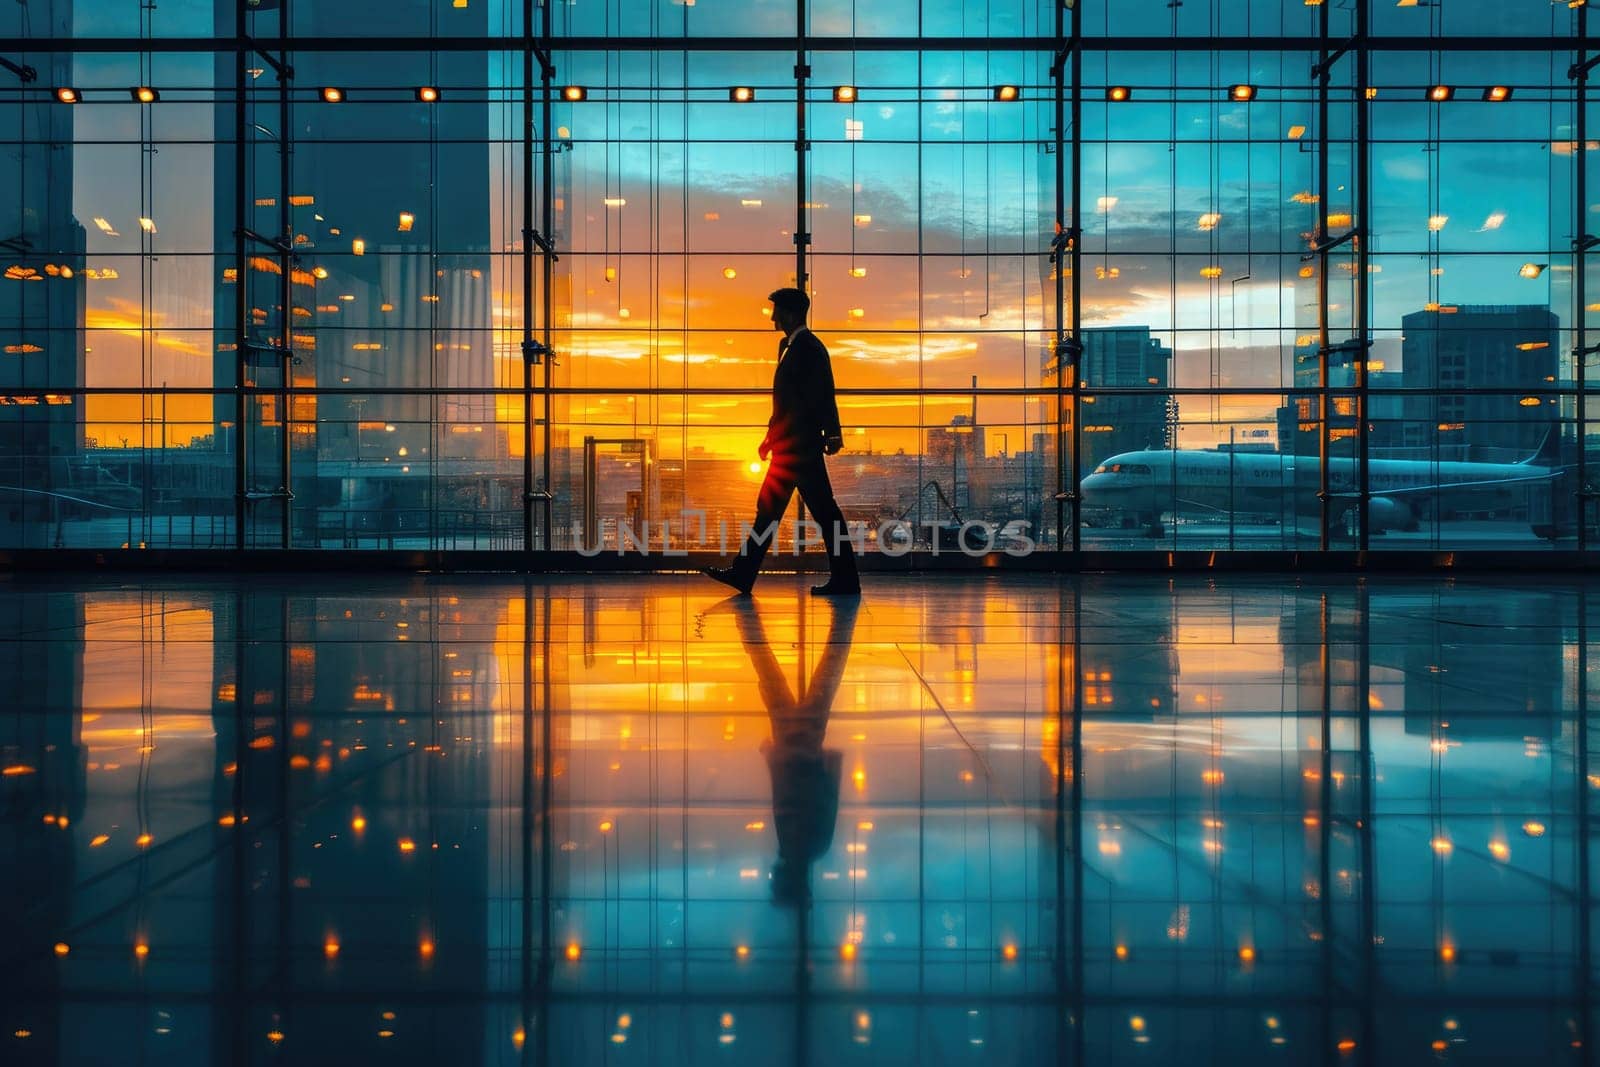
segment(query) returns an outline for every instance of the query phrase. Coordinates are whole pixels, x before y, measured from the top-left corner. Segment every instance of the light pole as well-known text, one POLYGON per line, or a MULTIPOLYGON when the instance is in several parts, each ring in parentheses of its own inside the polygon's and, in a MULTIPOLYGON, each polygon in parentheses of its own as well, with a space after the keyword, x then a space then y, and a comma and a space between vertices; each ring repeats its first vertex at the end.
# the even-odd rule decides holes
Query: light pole
POLYGON ((355 439, 356 443, 355 466, 359 467, 361 460, 361 434, 362 410, 367 398, 363 397, 358 397, 350 399, 349 404, 355 409, 357 421, 355 439))

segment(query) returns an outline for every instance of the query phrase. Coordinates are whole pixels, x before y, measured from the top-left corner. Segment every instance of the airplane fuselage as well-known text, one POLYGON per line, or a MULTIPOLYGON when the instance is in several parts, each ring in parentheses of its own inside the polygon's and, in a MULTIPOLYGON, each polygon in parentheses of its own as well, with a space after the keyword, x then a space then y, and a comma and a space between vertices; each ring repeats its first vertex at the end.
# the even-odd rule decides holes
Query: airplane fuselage
MULTIPOLYGON (((1191 518, 1247 515, 1292 517, 1321 511, 1318 457, 1274 453, 1203 450, 1146 450, 1112 456, 1082 479, 1080 489, 1085 506, 1115 508, 1156 526, 1163 514, 1191 518)), ((1471 493, 1474 505, 1483 509, 1512 505, 1525 499, 1530 485, 1548 482, 1556 470, 1528 461, 1520 463, 1368 459, 1371 522, 1376 529, 1415 529, 1419 513, 1442 493, 1471 493)), ((1357 460, 1341 456, 1328 459, 1329 494, 1351 494, 1350 505, 1355 503, 1357 460)))

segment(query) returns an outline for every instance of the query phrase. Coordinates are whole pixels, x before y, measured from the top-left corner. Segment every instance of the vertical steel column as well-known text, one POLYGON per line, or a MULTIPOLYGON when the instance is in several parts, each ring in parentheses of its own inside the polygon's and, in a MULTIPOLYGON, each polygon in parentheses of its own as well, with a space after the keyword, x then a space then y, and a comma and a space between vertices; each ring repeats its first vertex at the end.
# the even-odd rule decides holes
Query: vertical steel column
POLYGON ((290 86, 293 76, 287 49, 291 24, 291 0, 283 0, 279 15, 280 47, 278 51, 279 122, 279 212, 281 324, 280 353, 281 369, 279 394, 281 505, 281 548, 292 548, 291 419, 295 359, 293 339, 293 277, 295 261, 290 199, 292 179, 290 113, 290 86))
POLYGON ((1071 66, 1072 74, 1071 123, 1073 131, 1071 149, 1072 240, 1069 248, 1070 288, 1069 352, 1072 358, 1073 394, 1071 493, 1072 546, 1075 552, 1081 547, 1081 501, 1079 490, 1081 479, 1081 381, 1080 366, 1083 350, 1081 318, 1082 294, 1081 273, 1081 255, 1082 103, 1082 27, 1074 6, 1071 39, 1071 66))
POLYGON ((236 380, 234 384, 235 547, 242 550, 246 545, 247 501, 246 426, 247 408, 245 390, 248 367, 247 354, 249 305, 247 289, 249 278, 246 249, 246 223, 248 149, 246 144, 247 114, 247 65, 250 46, 246 31, 248 11, 245 0, 235 0, 235 167, 234 198, 235 220, 235 366, 236 380))
POLYGON ((531 227, 533 211, 533 100, 532 96, 534 52, 532 22, 534 14, 533 0, 523 0, 522 5, 522 156, 522 256, 521 260, 523 385, 523 436, 522 509, 523 547, 525 551, 534 548, 533 504, 534 496, 532 405, 532 382, 534 363, 531 355, 532 327, 530 316, 534 296, 531 227))
POLYGON ((1080 281, 1081 235, 1078 210, 1078 193, 1081 183, 1081 25, 1074 5, 1070 30, 1067 25, 1067 4, 1056 6, 1052 76, 1054 83, 1055 223, 1051 258, 1054 268, 1055 333, 1051 354, 1056 376, 1055 408, 1056 464, 1055 492, 1057 545, 1069 544, 1073 551, 1080 549, 1081 505, 1078 489, 1080 478, 1080 400, 1079 365, 1082 349, 1080 337, 1080 281), (1063 433, 1062 419, 1070 391, 1071 432, 1063 433), (1065 126, 1071 121, 1070 165, 1066 158, 1065 126), (1071 191, 1071 218, 1068 222, 1068 187, 1071 191), (1070 527, 1070 540, 1062 536, 1063 527, 1070 527), (1072 91, 1068 97, 1069 64, 1072 91))
POLYGON ((1368 0, 1360 0, 1355 7, 1355 35, 1352 55, 1355 66, 1355 207, 1356 284, 1353 296, 1356 368, 1357 485, 1358 550, 1365 553, 1369 548, 1370 479, 1369 474, 1369 367, 1371 352, 1370 323, 1369 222, 1370 108, 1367 93, 1370 78, 1368 40, 1368 0))
POLYGON ((542 114, 541 119, 542 183, 541 200, 543 232, 546 243, 542 250, 541 273, 543 290, 541 302, 541 342, 543 349, 542 471, 544 484, 536 495, 541 504, 544 549, 553 549, 552 427, 554 354, 551 347, 553 306, 552 284, 555 256, 553 183, 554 179, 553 144, 551 138, 553 80, 555 72, 550 47, 553 34, 553 8, 550 0, 544 0, 541 27, 545 61, 542 65, 542 114))
MULTIPOLYGON (((1582 552, 1588 548, 1587 512, 1591 497, 1587 484, 1586 438, 1587 434, 1587 361, 1591 354, 1586 323, 1586 257, 1600 240, 1588 233, 1587 118, 1588 82, 1596 60, 1589 57, 1589 28, 1586 5, 1577 8, 1577 55, 1568 75, 1574 82, 1575 131, 1574 158, 1574 252, 1573 275, 1575 341, 1573 349, 1576 417, 1575 495, 1577 518, 1577 549, 1582 552)), ((1555 482, 1552 486, 1552 525, 1560 529, 1555 512, 1555 482)), ((1557 462, 1559 466, 1559 430, 1557 426, 1558 438, 1557 462)))
POLYGON ((1319 548, 1325 552, 1329 547, 1329 433, 1328 374, 1329 340, 1328 306, 1329 296, 1328 276, 1329 142, 1329 101, 1331 56, 1329 50, 1329 5, 1323 4, 1318 7, 1319 62, 1315 71, 1317 78, 1317 222, 1312 232, 1316 245, 1318 340, 1318 375, 1317 398, 1318 422, 1318 486, 1319 548))
POLYGON ((793 73, 796 87, 796 212, 794 238, 796 250, 796 287, 804 291, 807 287, 806 258, 811 239, 808 227, 807 200, 807 155, 810 147, 807 137, 807 118, 806 95, 810 69, 807 63, 806 0, 796 0, 796 60, 793 73))

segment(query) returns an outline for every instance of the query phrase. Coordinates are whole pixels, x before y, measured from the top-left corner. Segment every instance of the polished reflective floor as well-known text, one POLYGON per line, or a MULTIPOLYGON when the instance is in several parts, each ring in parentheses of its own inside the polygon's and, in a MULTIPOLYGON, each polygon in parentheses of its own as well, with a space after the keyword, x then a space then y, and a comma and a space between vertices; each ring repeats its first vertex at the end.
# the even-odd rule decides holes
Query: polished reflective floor
POLYGON ((1600 788, 1589 732, 1600 585, 1533 579, 871 577, 860 606, 807 599, 801 578, 772 575, 742 604, 697 577, 6 579, 0 595, 0 1063, 997 1063, 1586 1063, 1594 1022, 1590 811, 1600 788))

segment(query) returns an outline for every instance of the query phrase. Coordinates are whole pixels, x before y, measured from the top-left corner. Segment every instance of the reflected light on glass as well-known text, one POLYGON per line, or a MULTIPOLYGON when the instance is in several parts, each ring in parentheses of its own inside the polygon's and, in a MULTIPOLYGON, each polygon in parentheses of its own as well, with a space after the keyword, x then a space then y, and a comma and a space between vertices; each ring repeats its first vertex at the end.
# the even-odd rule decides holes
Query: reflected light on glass
POLYGON ((1255 98, 1257 91, 1257 87, 1249 84, 1235 84, 1229 87, 1229 96, 1231 100, 1238 102, 1248 102, 1255 98))
POLYGON ((857 99, 857 90, 855 86, 851 85, 841 85, 833 89, 832 97, 835 102, 846 103, 855 102, 857 99))
POLYGON ((130 88, 130 95, 136 102, 145 103, 151 103, 159 101, 160 95, 158 91, 152 87, 145 86, 130 88))
POLYGON ((1450 86, 1441 84, 1433 86, 1427 91, 1427 99, 1434 102, 1443 102, 1451 100, 1454 94, 1454 88, 1450 86))
POLYGON ((995 86, 993 90, 993 97, 996 102, 1012 102, 1020 99, 1020 92, 1018 86, 1005 84, 995 86))
POLYGON ((415 96, 417 101, 427 103, 431 103, 438 102, 441 98, 441 92, 437 87, 431 86, 420 86, 415 91, 415 96))
POLYGON ((1106 92, 1106 100, 1114 102, 1123 102, 1131 99, 1131 89, 1126 86, 1110 86, 1106 92))
POLYGON ((319 89, 320 97, 324 102, 333 103, 339 103, 344 101, 346 95, 344 90, 340 87, 326 86, 319 89))
POLYGON ((1485 89, 1483 95, 1483 100, 1487 102, 1502 102, 1511 98, 1512 94, 1512 88, 1505 86, 1492 86, 1485 89))
POLYGON ((567 85, 561 91, 561 97, 564 101, 571 102, 580 102, 587 99, 588 92, 586 87, 575 85, 567 85))
POLYGON ((54 94, 57 101, 62 103, 73 104, 81 101, 81 95, 78 90, 72 87, 62 86, 55 89, 54 94))
POLYGON ((730 101, 740 103, 755 101, 755 91, 752 87, 744 86, 736 86, 729 89, 729 97, 730 101))
POLYGON ((1522 265, 1519 269, 1519 274, 1522 278, 1531 279, 1536 279, 1541 276, 1548 264, 1541 264, 1529 262, 1522 265))
POLYGON ((575 942, 567 943, 564 953, 565 957, 568 961, 576 961, 580 959, 581 955, 581 948, 579 944, 575 942))

